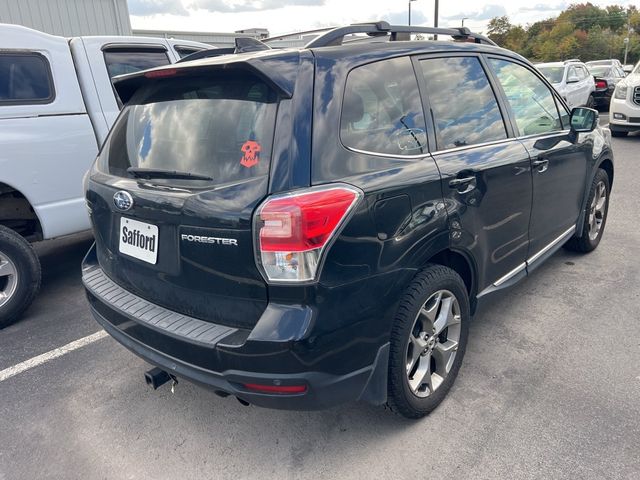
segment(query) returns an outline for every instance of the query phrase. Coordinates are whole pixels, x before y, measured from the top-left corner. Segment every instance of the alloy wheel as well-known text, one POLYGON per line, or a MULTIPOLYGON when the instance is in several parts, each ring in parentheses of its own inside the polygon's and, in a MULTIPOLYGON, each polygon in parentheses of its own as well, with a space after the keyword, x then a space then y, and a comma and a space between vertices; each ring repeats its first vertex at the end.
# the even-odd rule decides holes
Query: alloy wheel
POLYGON ((408 384, 412 392, 419 397, 426 397, 434 393, 447 377, 453 365, 460 341, 461 321, 461 312, 459 303, 456 297, 449 290, 440 290, 431 295, 421 308, 416 317, 409 337, 406 354, 406 372, 408 384))
POLYGON ((11 259, 0 251, 0 307, 4 306, 12 298, 16 291, 18 282, 18 271, 15 265, 11 259))
POLYGON ((592 241, 596 239, 601 231, 603 222, 606 214, 607 193, 605 183, 601 180, 596 186, 595 193, 590 206, 589 215, 589 237, 592 241))

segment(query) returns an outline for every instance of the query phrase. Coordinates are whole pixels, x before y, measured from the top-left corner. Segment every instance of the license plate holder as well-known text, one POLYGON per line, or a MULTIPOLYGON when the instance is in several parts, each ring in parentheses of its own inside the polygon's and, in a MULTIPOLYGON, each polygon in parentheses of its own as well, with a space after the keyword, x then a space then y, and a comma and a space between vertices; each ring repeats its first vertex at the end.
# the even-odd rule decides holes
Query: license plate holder
POLYGON ((155 225, 125 217, 121 217, 120 221, 119 238, 119 252, 123 254, 154 265, 157 263, 158 248, 159 242, 159 228, 155 225))

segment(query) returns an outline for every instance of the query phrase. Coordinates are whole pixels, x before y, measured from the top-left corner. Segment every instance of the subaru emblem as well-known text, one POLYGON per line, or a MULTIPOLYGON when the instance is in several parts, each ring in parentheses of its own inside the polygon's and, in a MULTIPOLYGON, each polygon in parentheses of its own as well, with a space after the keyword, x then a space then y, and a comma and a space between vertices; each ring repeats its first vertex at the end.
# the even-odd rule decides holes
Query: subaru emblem
POLYGON ((122 211, 127 211, 132 207, 133 203, 133 198, 128 192, 124 191, 119 191, 114 194, 113 199, 114 204, 116 208, 122 211))

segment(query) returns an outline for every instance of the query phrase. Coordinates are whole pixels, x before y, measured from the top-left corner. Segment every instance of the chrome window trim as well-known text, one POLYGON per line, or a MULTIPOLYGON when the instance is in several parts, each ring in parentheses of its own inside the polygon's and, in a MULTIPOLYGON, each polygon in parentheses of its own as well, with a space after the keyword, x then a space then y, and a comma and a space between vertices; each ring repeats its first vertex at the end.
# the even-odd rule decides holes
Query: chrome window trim
POLYGON ((358 149, 353 147, 345 146, 346 149, 353 152, 358 153, 381 157, 404 159, 421 159, 429 156, 430 155, 443 154, 460 151, 468 150, 474 148, 501 144, 511 142, 518 139, 514 137, 494 141, 475 144, 452 148, 448 149, 438 150, 417 155, 405 155, 389 154, 358 149))
POLYGON ((506 137, 508 138, 493 141, 474 144, 446 149, 436 151, 431 154, 442 154, 454 152, 462 151, 478 147, 482 147, 502 144, 505 143, 512 142, 517 139, 514 137, 506 137))
POLYGON ((414 159, 422 159, 427 157, 431 154, 428 152, 417 155, 406 155, 392 154, 363 150, 343 145, 347 150, 357 153, 363 154, 380 157, 390 158, 405 159, 409 160, 414 159))
POLYGON ((572 131, 569 129, 565 129, 563 130, 559 130, 547 133, 539 134, 534 134, 523 136, 516 137, 517 140, 522 140, 534 138, 538 137, 540 139, 544 139, 554 137, 556 136, 569 134, 572 131))

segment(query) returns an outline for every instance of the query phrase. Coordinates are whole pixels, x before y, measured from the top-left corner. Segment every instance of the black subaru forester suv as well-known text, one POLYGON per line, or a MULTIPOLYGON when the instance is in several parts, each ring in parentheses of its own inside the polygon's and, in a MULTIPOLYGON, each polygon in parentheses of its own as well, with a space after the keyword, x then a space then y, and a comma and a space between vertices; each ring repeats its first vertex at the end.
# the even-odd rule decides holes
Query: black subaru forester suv
POLYGON ((93 315, 111 336, 157 368, 147 374, 151 384, 184 378, 258 406, 289 409, 316 409, 356 400, 384 405, 413 419, 427 414, 442 401, 458 373, 467 344, 469 323, 479 302, 491 293, 517 283, 562 246, 585 253, 596 248, 603 234, 614 170, 609 131, 599 127, 597 112, 582 107, 570 112, 560 97, 528 61, 465 29, 450 30, 391 26, 383 22, 339 28, 324 34, 303 48, 220 55, 130 75, 115 82, 124 107, 88 177, 86 198, 97 240, 83 262, 83 279, 93 315), (415 40, 414 33, 439 34, 441 40, 415 40))

